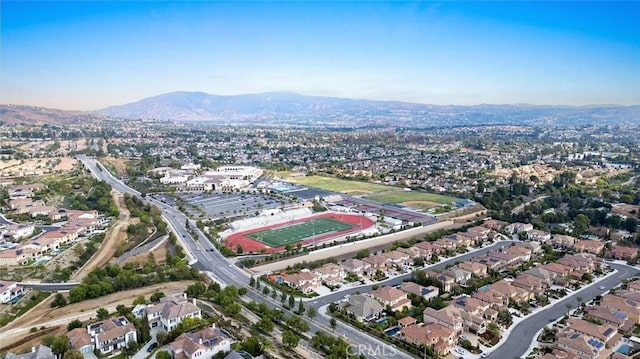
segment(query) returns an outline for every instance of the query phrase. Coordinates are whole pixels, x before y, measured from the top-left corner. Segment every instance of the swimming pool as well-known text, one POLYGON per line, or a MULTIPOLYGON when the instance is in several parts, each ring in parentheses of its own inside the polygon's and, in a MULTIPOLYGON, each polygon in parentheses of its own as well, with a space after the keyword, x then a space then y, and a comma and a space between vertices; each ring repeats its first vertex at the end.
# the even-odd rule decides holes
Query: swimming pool
POLYGON ((617 351, 618 353, 625 354, 625 355, 629 353, 631 351, 632 347, 626 344, 623 344, 617 351))
POLYGON ((391 328, 385 331, 385 334, 389 336, 393 336, 400 332, 400 328, 397 326, 392 328, 391 328))

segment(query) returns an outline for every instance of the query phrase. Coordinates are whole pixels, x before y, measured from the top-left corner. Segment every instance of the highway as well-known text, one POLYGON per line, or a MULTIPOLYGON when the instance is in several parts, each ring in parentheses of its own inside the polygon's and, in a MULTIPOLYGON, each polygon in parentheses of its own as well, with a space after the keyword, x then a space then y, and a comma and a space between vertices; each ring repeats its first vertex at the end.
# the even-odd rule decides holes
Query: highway
MULTIPOLYGON (((191 264, 210 275, 214 279, 222 284, 249 288, 249 298, 264 303, 273 308, 282 308, 281 303, 254 291, 248 286, 249 275, 220 253, 200 231, 195 225, 190 219, 188 224, 198 237, 193 239, 185 227, 188 218, 178 210, 149 196, 143 199, 160 208, 164 217, 173 229, 192 259, 191 264)), ((566 313, 565 303, 570 303, 575 308, 578 304, 576 298, 580 296, 587 302, 618 284, 624 279, 638 275, 640 270, 623 264, 608 263, 619 272, 574 294, 573 294, 554 305, 517 324, 510 332, 509 338, 518 338, 518 340, 504 340, 500 346, 492 350, 490 358, 509 358, 518 357, 526 352, 536 332, 549 323, 550 318, 556 319, 566 313), (604 286, 605 290, 600 290, 599 286, 604 286)), ((372 349, 363 353, 370 358, 386 358, 390 352, 396 358, 409 358, 413 357, 355 328, 338 321, 335 333, 340 335, 352 344, 365 346, 372 349)), ((107 170, 99 170, 96 166, 96 160, 81 155, 77 157, 91 171, 94 176, 109 183, 115 191, 140 196, 139 192, 132 189, 114 177, 107 170)), ((342 300, 346 294, 370 291, 373 285, 364 285, 343 290, 306 302, 306 306, 312 305, 317 309, 331 303, 342 300)), ((427 269, 442 269, 451 263, 468 260, 471 258, 517 241, 505 240, 473 252, 427 267, 427 269)), ((328 316, 320 314, 312 321, 307 320, 313 333, 319 330, 331 333, 328 316)), ((404 274, 376 284, 379 285, 396 285, 410 278, 411 274, 404 274)))

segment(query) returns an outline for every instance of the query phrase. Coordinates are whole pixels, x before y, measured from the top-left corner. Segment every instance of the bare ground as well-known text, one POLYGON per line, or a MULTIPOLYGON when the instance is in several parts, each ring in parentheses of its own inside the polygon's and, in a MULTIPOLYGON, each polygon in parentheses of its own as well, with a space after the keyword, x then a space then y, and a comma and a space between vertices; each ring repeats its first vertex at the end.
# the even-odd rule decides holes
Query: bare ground
POLYGON ((72 281, 80 281, 94 269, 101 267, 108 263, 110 259, 114 256, 118 245, 121 241, 125 240, 127 236, 126 230, 130 222, 130 213, 125 204, 123 195, 116 191, 112 191, 112 194, 114 201, 118 207, 119 215, 118 219, 106 234, 102 244, 98 250, 85 265, 76 272, 72 277, 72 281))
MULTIPOLYGON (((144 296, 148 299, 150 295, 157 291, 161 291, 167 295, 183 292, 187 286, 196 283, 193 281, 181 281, 177 282, 169 282, 122 292, 115 293, 102 297, 68 305, 61 308, 52 308, 48 305, 38 305, 17 320, 0 329, 0 343, 2 343, 2 347, 12 346, 24 339, 32 327, 48 327, 61 325, 66 326, 66 324, 74 319, 78 319, 84 321, 96 317, 96 310, 102 307, 114 312, 116 306, 121 304, 130 306, 135 298, 139 296, 144 296)), ((19 343, 21 346, 26 344, 19 343)))

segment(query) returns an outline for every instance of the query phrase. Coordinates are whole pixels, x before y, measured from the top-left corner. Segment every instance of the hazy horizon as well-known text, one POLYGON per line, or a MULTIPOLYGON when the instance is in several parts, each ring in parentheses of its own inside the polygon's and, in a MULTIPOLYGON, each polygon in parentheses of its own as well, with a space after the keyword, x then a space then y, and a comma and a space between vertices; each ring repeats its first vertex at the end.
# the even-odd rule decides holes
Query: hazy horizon
POLYGON ((513 104, 586 106, 591 105, 639 105, 640 97, 640 25, 635 18, 640 11, 640 3, 632 2, 308 2, 26 2, 2 1, 1 6, 1 59, 0 103, 29 105, 72 110, 93 110, 134 102, 169 92, 182 91, 227 95, 273 92, 290 92, 306 95, 407 102, 440 105, 513 104))

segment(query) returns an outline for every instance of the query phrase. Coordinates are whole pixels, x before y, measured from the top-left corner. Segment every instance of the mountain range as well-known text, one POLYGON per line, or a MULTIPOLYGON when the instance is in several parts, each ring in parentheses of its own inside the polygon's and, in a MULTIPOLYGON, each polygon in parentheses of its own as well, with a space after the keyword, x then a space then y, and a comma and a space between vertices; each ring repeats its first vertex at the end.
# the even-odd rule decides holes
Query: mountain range
POLYGON ((55 110, 29 106, 0 105, 0 122, 11 123, 60 122, 64 123, 80 121, 105 116, 131 120, 146 119, 173 121, 195 121, 226 125, 296 126, 307 127, 413 127, 417 128, 451 126, 484 125, 489 124, 546 126, 561 125, 624 124, 637 125, 640 121, 640 106, 597 105, 591 106, 544 106, 523 104, 511 105, 494 105, 486 104, 470 106, 451 105, 447 106, 391 101, 362 100, 331 97, 307 96, 293 93, 279 92, 225 96, 196 92, 171 92, 127 104, 108 107, 101 110, 89 112, 55 110))
POLYGON ((201 92, 173 92, 122 105, 105 108, 97 113, 115 117, 133 119, 151 119, 181 121, 211 121, 219 124, 236 125, 342 126, 352 127, 385 126, 427 127, 490 124, 547 125, 590 124, 601 123, 636 124, 640 121, 640 106, 599 105, 595 106, 542 106, 522 104, 508 105, 443 106, 393 101, 362 100, 330 97, 306 96, 293 93, 280 92, 226 96, 208 94, 201 92))

